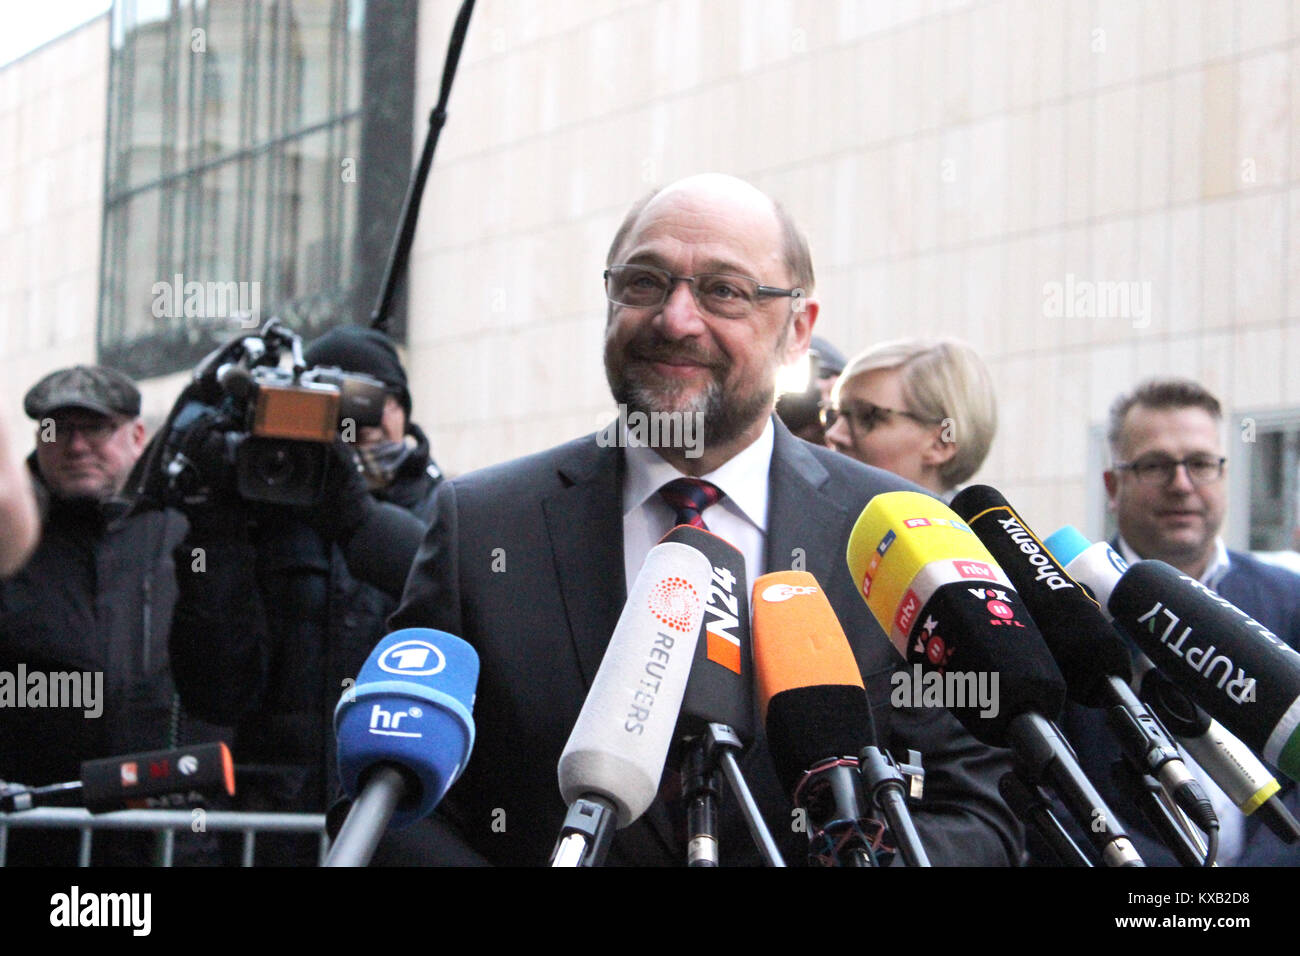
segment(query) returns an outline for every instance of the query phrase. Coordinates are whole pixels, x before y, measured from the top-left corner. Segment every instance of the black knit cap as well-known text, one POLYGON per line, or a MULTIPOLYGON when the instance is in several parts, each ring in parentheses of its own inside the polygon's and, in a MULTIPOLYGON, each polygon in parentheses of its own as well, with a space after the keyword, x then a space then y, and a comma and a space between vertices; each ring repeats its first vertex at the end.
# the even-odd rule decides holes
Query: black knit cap
POLYGON ((77 365, 50 373, 37 382, 26 394, 24 400, 24 411, 32 419, 41 420, 53 412, 65 408, 80 408, 104 415, 122 415, 134 418, 139 415, 141 407, 141 395, 134 383, 122 373, 109 367, 77 365))
POLYGON ((406 374, 395 347, 390 339, 382 332, 357 326, 342 326, 328 332, 310 344, 304 351, 304 358, 309 366, 328 366, 340 368, 344 371, 367 374, 379 380, 394 391, 409 417, 411 406, 406 374))

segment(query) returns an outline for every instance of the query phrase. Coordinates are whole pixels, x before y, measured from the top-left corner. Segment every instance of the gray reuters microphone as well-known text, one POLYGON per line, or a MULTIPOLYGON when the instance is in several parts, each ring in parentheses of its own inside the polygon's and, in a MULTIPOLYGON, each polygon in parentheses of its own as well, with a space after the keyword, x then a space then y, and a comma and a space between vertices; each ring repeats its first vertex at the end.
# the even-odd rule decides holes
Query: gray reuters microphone
POLYGON ((569 810, 552 858, 553 867, 600 865, 607 851, 614 827, 624 828, 640 817, 655 799, 691 670, 712 574, 712 563, 698 549, 671 541, 652 548, 636 578, 594 680, 558 764, 559 787, 569 810))

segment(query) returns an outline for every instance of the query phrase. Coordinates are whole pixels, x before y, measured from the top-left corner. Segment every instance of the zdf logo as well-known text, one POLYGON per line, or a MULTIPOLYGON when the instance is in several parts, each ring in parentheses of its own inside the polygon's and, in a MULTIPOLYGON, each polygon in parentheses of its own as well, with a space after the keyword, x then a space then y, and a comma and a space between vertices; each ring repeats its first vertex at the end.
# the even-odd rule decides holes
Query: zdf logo
POLYGON ((417 640, 407 640, 395 644, 382 654, 378 661, 378 665, 383 671, 404 676, 429 676, 440 672, 446 667, 446 659, 440 649, 427 641, 417 640))
POLYGON ((818 593, 818 588, 810 586, 798 586, 786 584, 772 584, 761 593, 762 600, 769 602, 782 602, 796 596, 818 593))

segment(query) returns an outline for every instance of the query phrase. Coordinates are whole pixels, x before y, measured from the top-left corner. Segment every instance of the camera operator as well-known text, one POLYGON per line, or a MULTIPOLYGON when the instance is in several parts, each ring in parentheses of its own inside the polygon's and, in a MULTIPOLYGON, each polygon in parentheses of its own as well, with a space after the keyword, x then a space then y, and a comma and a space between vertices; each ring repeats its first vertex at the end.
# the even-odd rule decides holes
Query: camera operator
MULTIPOLYGON (((409 421, 411 404, 406 375, 393 345, 381 332, 346 326, 327 333, 303 352, 308 367, 329 366, 379 379, 387 390, 379 424, 343 432, 327 465, 324 491, 316 505, 306 508, 246 501, 232 491, 190 513, 192 530, 176 555, 180 596, 170 641, 177 683, 186 705, 201 715, 237 726, 233 750, 238 770, 240 810, 323 812, 338 785, 331 715, 340 695, 384 632, 423 529, 430 519, 433 491, 441 479, 423 432, 409 421), (417 531, 407 544, 385 533, 361 545, 375 501, 404 508, 398 515, 417 531)), ((315 840, 262 837, 257 862, 264 864, 314 864, 315 840)))

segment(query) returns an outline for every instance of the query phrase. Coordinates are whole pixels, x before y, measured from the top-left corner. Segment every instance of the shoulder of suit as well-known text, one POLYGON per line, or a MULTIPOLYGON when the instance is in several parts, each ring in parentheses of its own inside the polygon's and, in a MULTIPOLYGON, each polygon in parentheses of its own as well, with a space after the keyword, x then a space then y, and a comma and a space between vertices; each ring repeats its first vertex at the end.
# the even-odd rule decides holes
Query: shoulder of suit
POLYGON ((556 485, 560 482, 558 475, 563 471, 591 469, 602 463, 611 463, 616 460, 618 449, 599 447, 594 433, 552 448, 462 474, 445 482, 455 487, 458 497, 487 493, 495 495, 530 492, 556 485))
POLYGON ((1238 575, 1258 581, 1264 581, 1279 587, 1285 588, 1300 598, 1300 575, 1284 567, 1259 559, 1250 553, 1228 550, 1230 562, 1227 578, 1238 575))

